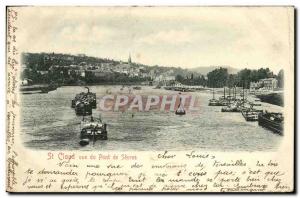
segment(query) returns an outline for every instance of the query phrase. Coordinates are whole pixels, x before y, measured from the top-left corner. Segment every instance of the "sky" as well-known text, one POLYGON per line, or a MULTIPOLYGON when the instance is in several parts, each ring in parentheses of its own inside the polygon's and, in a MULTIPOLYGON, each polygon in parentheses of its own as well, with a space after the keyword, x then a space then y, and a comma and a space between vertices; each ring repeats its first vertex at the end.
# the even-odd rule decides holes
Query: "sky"
POLYGON ((48 52, 78 54, 82 53, 91 56, 127 61, 130 52, 133 62, 141 63, 149 65, 161 65, 188 68, 224 65, 241 69, 246 67, 252 69, 263 67, 268 67, 275 72, 289 65, 292 59, 293 51, 293 13, 291 8, 271 7, 267 8, 259 7, 187 7, 181 8, 173 7, 70 7, 19 7, 18 29, 20 49, 25 52, 48 52))

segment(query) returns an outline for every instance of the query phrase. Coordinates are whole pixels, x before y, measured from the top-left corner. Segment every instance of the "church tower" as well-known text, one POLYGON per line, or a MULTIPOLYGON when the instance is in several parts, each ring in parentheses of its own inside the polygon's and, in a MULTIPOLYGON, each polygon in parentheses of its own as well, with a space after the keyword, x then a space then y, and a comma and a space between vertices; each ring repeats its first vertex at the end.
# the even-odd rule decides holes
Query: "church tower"
POLYGON ((131 61, 131 54, 129 52, 128 63, 129 64, 133 63, 131 61))

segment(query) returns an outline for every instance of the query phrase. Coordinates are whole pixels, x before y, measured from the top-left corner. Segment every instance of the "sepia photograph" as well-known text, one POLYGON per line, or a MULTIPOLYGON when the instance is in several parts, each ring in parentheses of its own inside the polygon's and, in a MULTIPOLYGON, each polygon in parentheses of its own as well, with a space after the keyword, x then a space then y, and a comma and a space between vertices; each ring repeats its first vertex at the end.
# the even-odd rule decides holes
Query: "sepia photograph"
POLYGON ((268 18, 257 15, 266 13, 252 8, 242 8, 232 14, 232 8, 214 9, 215 15, 211 16, 203 9, 185 8, 190 11, 179 17, 171 15, 179 8, 170 8, 173 13, 166 14, 162 12, 163 8, 100 8, 79 9, 81 14, 75 17, 77 9, 55 8, 22 8, 21 12, 30 20, 37 20, 34 28, 27 27, 25 34, 27 45, 21 55, 20 98, 21 96, 21 127, 24 143, 28 148, 37 149, 132 150, 177 150, 188 149, 264 151, 277 149, 284 134, 284 117, 282 113, 284 106, 284 75, 285 61, 281 54, 288 53, 288 46, 285 25, 277 20, 288 22, 287 10, 272 8, 273 15, 268 18), (250 32, 255 21, 266 24, 250 32), (268 40, 261 38, 260 32, 268 32, 268 40), (36 37, 37 29, 43 29, 43 35, 36 37), (250 18, 249 23, 245 23, 254 10, 257 14, 250 18), (267 24, 273 20, 278 22, 275 27, 274 23, 267 24), (224 23, 230 19, 230 24, 224 23), (43 16, 36 19, 36 15, 43 16))
MULTIPOLYGON (((21 183, 16 184, 16 191, 87 192, 152 192, 293 192, 293 183, 294 99, 294 6, 199 7, 137 6, 132 7, 36 6, 16 6, 6 8, 7 88, 7 152, 13 156, 8 162, 8 167, 16 167, 15 158, 23 153, 30 156, 27 160, 28 168, 20 168, 21 183), (101 170, 103 161, 110 163, 120 159, 120 164, 106 164, 106 170, 121 171, 107 174, 88 170, 101 170), (80 175, 60 183, 52 182, 49 176, 80 175), (41 156, 43 164, 54 163, 44 168, 33 164, 28 159, 34 160, 41 156), (38 180, 44 177, 51 183, 38 185, 38 180), (153 173, 151 177, 146 176, 153 169, 162 171, 153 173), (98 185, 90 186, 98 178, 102 181, 98 185), (81 165, 88 156, 91 161, 86 165, 81 165), (60 166, 71 172, 59 172, 60 166), (144 170, 136 176, 134 169, 144 170), (129 161, 135 163, 125 168, 129 161), (93 159, 98 159, 100 164, 94 163, 93 159), (285 152, 285 159, 280 157, 285 152), (190 164, 185 160, 192 160, 190 164)), ((14 186, 13 180, 8 176, 10 187, 14 186)))

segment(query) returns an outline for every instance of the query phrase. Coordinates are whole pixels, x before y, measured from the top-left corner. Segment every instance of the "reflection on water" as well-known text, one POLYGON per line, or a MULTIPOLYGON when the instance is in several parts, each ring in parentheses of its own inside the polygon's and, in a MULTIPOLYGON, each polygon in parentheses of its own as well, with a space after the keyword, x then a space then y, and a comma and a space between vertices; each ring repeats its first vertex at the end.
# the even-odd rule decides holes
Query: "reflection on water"
MULTIPOLYGON (((258 151, 273 150, 277 148, 282 137, 272 133, 258 126, 257 122, 246 122, 240 113, 224 113, 220 112, 221 107, 216 107, 206 106, 211 94, 204 92, 197 92, 191 93, 196 95, 200 105, 199 112, 195 113, 187 112, 186 116, 178 116, 171 112, 160 112, 156 111, 146 112, 136 112, 133 117, 131 112, 100 112, 100 109, 93 110, 93 116, 101 116, 108 126, 108 141, 98 141, 94 144, 82 147, 78 144, 79 140, 80 126, 81 117, 75 115, 74 109, 70 108, 71 100, 77 93, 85 90, 81 87, 61 87, 55 91, 45 94, 22 95, 22 110, 21 127, 24 144, 28 147, 34 149, 61 150, 119 150, 123 151, 130 150, 188 150, 192 149, 199 150, 230 151, 258 151)), ((174 92, 160 89, 154 89, 150 87, 143 87, 142 90, 134 90, 134 93, 142 95, 151 94, 161 95, 174 94, 174 92)), ((91 91, 96 92, 97 97, 105 95, 108 89, 114 94, 119 94, 120 87, 106 86, 92 86, 91 91)))

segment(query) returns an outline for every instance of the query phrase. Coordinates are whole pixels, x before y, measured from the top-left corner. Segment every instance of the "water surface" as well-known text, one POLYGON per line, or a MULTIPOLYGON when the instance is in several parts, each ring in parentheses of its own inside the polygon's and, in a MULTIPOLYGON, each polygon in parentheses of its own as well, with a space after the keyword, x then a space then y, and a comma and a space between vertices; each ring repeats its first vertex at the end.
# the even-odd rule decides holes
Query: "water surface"
MULTIPOLYGON (((193 92, 196 96, 199 103, 199 112, 195 113, 187 112, 186 116, 178 116, 171 112, 160 112, 156 111, 146 112, 136 112, 133 117, 131 112, 103 112, 99 109, 93 110, 93 116, 101 116, 108 126, 108 141, 98 141, 93 144, 83 147, 78 144, 80 131, 80 121, 82 117, 76 116, 74 110, 70 106, 75 94, 86 90, 82 87, 70 87, 61 87, 47 94, 42 94, 22 95, 22 106, 21 111, 22 115, 21 124, 21 128, 24 144, 31 149, 60 150, 114 150, 123 151, 132 150, 141 151, 164 150, 188 150, 192 149, 199 150, 226 151, 268 151, 275 150, 280 143, 282 137, 271 132, 259 126, 257 122, 246 122, 241 113, 221 113, 221 107, 212 107, 207 105, 209 98, 211 98, 211 93, 207 92, 193 92)), ((105 95, 107 90, 113 94, 122 94, 126 90, 120 91, 120 86, 91 86, 91 91, 96 93, 98 97, 105 95)), ((143 95, 152 94, 162 95, 175 94, 176 92, 159 89, 154 89, 151 87, 142 87, 142 90, 135 90, 133 94, 139 94, 143 95)), ((264 103, 263 108, 272 108, 276 109, 281 108, 276 106, 264 103)))

